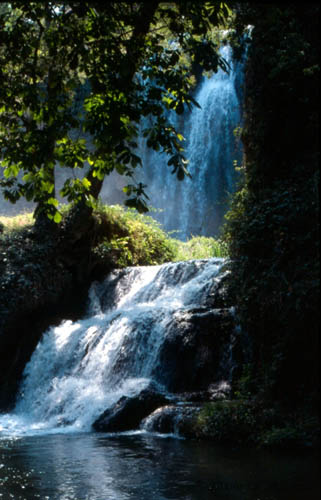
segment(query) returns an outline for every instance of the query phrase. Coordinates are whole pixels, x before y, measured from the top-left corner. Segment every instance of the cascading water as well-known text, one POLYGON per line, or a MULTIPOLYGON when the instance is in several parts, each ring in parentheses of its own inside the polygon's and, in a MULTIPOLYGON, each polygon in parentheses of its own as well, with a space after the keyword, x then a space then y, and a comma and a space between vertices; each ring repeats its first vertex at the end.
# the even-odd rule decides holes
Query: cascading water
MULTIPOLYGON (((230 47, 227 45, 221 48, 221 53, 230 66, 228 74, 220 70, 209 78, 204 76, 198 86, 194 97, 201 107, 178 116, 173 111, 170 115, 170 120, 174 126, 184 137, 185 154, 189 162, 188 168, 193 179, 186 178, 183 182, 177 181, 176 176, 171 174, 171 168, 167 166, 168 156, 147 148, 145 140, 141 137, 138 152, 143 161, 143 169, 136 172, 137 180, 147 185, 147 192, 152 206, 161 211, 160 213, 150 212, 163 226, 166 231, 175 231, 178 238, 185 240, 192 235, 200 235, 213 236, 217 235, 227 208, 228 195, 234 191, 236 182, 235 161, 240 162, 242 153, 240 143, 234 136, 233 130, 241 125, 241 92, 243 69, 242 63, 233 61, 230 47)), ((101 195, 103 201, 110 204, 123 203, 125 196, 122 189, 129 181, 114 171, 104 183, 101 195)), ((13 207, 8 204, 2 208, 2 199, 0 194, 0 210, 4 212, 32 208, 23 201, 13 207)), ((57 169, 57 185, 61 185, 61 170, 57 169)))
POLYGON ((0 432, 5 433, 55 432, 89 430, 95 419, 122 396, 136 395, 152 380, 157 384, 161 383, 164 391, 171 385, 162 372, 160 352, 175 320, 181 314, 183 318, 190 310, 204 311, 215 287, 220 283, 224 259, 210 259, 128 269, 113 272, 101 283, 93 283, 90 292, 90 302, 86 317, 76 322, 67 321, 56 327, 51 328, 44 334, 24 372, 24 378, 15 410, 12 414, 0 416, 0 432))
POLYGON ((139 152, 143 158, 144 169, 142 175, 142 181, 148 185, 147 192, 154 207, 163 211, 156 216, 167 231, 175 230, 179 238, 184 240, 193 235, 216 235, 227 207, 228 195, 235 191, 236 176, 234 162, 240 162, 242 152, 233 132, 241 123, 240 89, 243 69, 241 63, 232 61, 231 48, 227 45, 221 49, 221 53, 230 66, 228 74, 221 69, 210 78, 204 77, 196 92, 195 98, 201 108, 196 107, 189 113, 179 116, 172 112, 170 120, 173 125, 185 138, 184 144, 186 157, 189 161, 188 168, 193 179, 186 178, 183 182, 177 182, 167 164, 168 159, 167 155, 154 152, 146 147, 141 139, 139 152))

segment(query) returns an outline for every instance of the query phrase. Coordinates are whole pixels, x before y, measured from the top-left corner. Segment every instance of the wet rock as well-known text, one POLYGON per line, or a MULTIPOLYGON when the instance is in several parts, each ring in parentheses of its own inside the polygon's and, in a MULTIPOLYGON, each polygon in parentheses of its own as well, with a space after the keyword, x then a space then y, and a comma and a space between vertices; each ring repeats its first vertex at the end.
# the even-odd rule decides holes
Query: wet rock
POLYGON ((195 434, 194 427, 195 420, 201 408, 199 405, 186 403, 181 403, 183 404, 168 405, 158 408, 143 421, 141 427, 142 428, 150 432, 155 432, 167 434, 173 434, 185 437, 194 437, 195 434))
POLYGON ((1 367, 0 376, 0 411, 9 411, 14 406, 24 367, 29 360, 43 332, 51 325, 59 324, 62 319, 78 317, 83 314, 88 290, 88 283, 79 281, 76 276, 78 267, 82 267, 83 263, 78 261, 73 249, 68 250, 67 245, 62 247, 63 239, 61 234, 57 231, 39 231, 34 227, 24 229, 12 235, 0 239, 0 363, 1 367), (71 255, 75 263, 66 263, 66 254, 71 255))
POLYGON ((97 431, 110 432, 120 432, 139 428, 141 422, 145 417, 153 412, 158 407, 168 404, 169 399, 151 386, 143 390, 135 396, 131 397, 123 396, 110 408, 105 411, 93 424, 93 428, 97 431))
POLYGON ((190 310, 178 311, 169 327, 159 353, 159 362, 154 370, 153 377, 165 386, 171 392, 183 392, 206 391, 211 383, 229 379, 230 366, 227 362, 223 367, 221 361, 224 356, 224 351, 229 344, 235 329, 235 320, 231 309, 208 309, 204 307, 190 310))
POLYGON ((177 396, 177 400, 183 402, 205 402, 209 400, 209 395, 208 391, 203 390, 205 391, 199 391, 185 392, 177 394, 174 394, 177 396))
POLYGON ((208 390, 177 393, 175 395, 177 401, 188 403, 200 403, 228 399, 231 395, 231 384, 227 381, 218 381, 220 382, 210 384, 207 389, 208 390))

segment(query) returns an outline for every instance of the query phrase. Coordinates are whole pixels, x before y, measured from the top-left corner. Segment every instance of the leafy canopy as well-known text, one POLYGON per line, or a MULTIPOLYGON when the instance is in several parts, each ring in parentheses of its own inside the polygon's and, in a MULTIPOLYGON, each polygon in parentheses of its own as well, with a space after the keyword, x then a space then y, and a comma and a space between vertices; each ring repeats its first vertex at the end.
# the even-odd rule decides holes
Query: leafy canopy
POLYGON ((37 203, 36 216, 44 212, 58 223, 61 219, 55 186, 55 165, 68 170, 68 175, 60 194, 73 203, 85 202, 92 207, 99 194, 104 178, 114 170, 132 179, 132 183, 124 188, 128 198, 126 204, 143 212, 147 210, 145 186, 135 181, 134 170, 143 163, 136 151, 138 133, 146 138, 148 147, 165 152, 169 155, 168 165, 180 181, 188 172, 182 142, 184 138, 173 127, 168 116, 168 109, 180 114, 197 104, 192 96, 193 84, 193 70, 197 65, 208 71, 228 68, 218 53, 218 44, 213 36, 213 27, 222 26, 230 14, 227 4, 220 2, 107 2, 31 2, 15 1, 0 5, 0 140, 2 173, 0 183, 5 197, 13 203, 21 197, 37 203), (148 124, 141 132, 142 117, 149 117, 148 124), (74 169, 84 169, 81 176, 75 176, 74 169))

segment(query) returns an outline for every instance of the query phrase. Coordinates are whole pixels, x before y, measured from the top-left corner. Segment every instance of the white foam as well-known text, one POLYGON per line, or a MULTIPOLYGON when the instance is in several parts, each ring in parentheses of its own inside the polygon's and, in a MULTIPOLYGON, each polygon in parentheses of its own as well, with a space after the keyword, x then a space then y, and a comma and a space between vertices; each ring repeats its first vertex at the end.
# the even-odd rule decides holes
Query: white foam
POLYGON ((13 413, 0 416, 0 434, 23 435, 27 433, 88 431, 96 418, 122 396, 131 396, 138 393, 150 383, 153 370, 158 360, 158 353, 178 309, 200 303, 223 265, 223 258, 205 260, 128 269, 116 276, 111 287, 110 279, 100 286, 100 292, 90 294, 97 305, 89 310, 99 312, 76 322, 66 321, 59 326, 50 328, 43 336, 25 369, 18 402, 13 413), (108 294, 116 293, 118 302, 114 307, 104 307, 104 292, 108 294))

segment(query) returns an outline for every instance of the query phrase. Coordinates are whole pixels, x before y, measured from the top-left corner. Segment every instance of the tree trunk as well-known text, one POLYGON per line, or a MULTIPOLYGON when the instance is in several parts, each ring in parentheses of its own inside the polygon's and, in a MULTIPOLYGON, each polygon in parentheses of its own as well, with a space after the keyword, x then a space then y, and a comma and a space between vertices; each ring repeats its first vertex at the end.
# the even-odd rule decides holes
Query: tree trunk
MULTIPOLYGON (((147 35, 149 30, 159 3, 158 1, 150 1, 137 4, 140 6, 137 15, 135 25, 132 32, 131 39, 127 45, 126 64, 127 69, 126 74, 121 76, 118 83, 118 90, 123 90, 124 93, 128 92, 134 77, 141 63, 142 54, 147 35)), ((96 199, 98 198, 104 181, 97 178, 93 176, 94 169, 94 165, 89 170, 86 177, 91 183, 90 194, 96 199)), ((104 12, 108 15, 108 7, 103 6, 98 8, 100 12, 104 12)), ((117 136, 117 125, 113 133, 117 136)), ((103 145, 104 149, 107 145, 103 145)), ((114 152, 110 151, 110 155, 114 152)))

